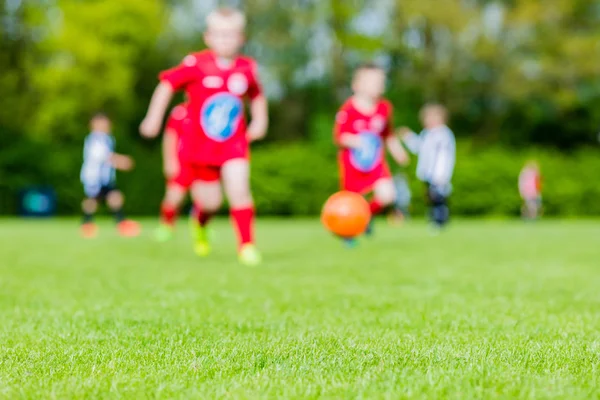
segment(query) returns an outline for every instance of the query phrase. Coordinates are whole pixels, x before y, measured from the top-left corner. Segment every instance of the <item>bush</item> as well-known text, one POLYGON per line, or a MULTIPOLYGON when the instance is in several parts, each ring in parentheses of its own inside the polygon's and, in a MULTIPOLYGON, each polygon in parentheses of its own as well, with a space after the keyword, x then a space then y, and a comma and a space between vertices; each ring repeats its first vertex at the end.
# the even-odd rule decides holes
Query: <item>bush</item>
MULTIPOLYGON (((600 179, 596 176, 600 168, 600 159, 596 149, 583 149, 567 154, 549 150, 531 149, 520 151, 495 146, 484 148, 477 147, 466 141, 458 143, 458 155, 451 206, 454 215, 473 216, 493 215, 504 216, 518 216, 521 204, 517 189, 517 180, 520 169, 527 159, 534 158, 540 162, 544 179, 544 202, 547 215, 558 216, 600 215, 600 179)), ((258 211, 262 215, 297 216, 318 215, 325 199, 338 189, 338 170, 335 152, 332 145, 326 149, 324 144, 293 143, 262 145, 252 153, 252 185, 258 211)), ((72 143, 54 147, 30 142, 25 139, 13 137, 5 142, 0 153, 0 214, 12 214, 16 212, 18 190, 28 185, 52 185, 58 194, 58 209, 60 214, 78 214, 82 192, 79 175, 81 159, 81 143, 72 143), (44 160, 37 162, 39 154, 44 154, 44 160)), ((118 181, 127 197, 126 209, 133 215, 156 215, 164 189, 164 180, 162 176, 159 142, 148 143, 132 136, 119 139, 119 150, 133 155, 137 164, 133 173, 119 173, 118 181)), ((413 190, 413 214, 422 215, 425 209, 423 185, 414 178, 416 157, 408 172, 413 190)))

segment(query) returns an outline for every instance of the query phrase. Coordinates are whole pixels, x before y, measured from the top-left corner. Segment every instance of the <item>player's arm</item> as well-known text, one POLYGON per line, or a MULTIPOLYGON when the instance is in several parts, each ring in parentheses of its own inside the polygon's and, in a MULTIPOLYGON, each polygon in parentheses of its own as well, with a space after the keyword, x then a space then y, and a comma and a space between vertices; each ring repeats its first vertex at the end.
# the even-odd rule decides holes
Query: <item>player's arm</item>
POLYGON ((402 145, 398 138, 393 135, 389 135, 385 140, 386 146, 388 150, 395 162, 401 165, 408 165, 410 159, 408 154, 402 145))
POLYGON ((336 115, 333 134, 334 138, 334 143, 339 147, 353 149, 357 149, 363 147, 360 139, 358 136, 348 132, 348 116, 347 111, 341 109, 336 115))
POLYGON ((254 61, 250 61, 250 74, 249 85, 247 95, 250 100, 250 123, 247 130, 247 137, 250 142, 263 139, 267 133, 269 123, 268 110, 268 102, 263 92, 258 73, 258 66, 254 61))
POLYGON ((251 121, 247 133, 249 141, 253 142, 254 141, 263 139, 266 135, 269 123, 268 114, 268 103, 264 95, 260 94, 252 99, 250 103, 250 113, 251 121))
POLYGON ((177 155, 177 150, 179 139, 178 135, 174 130, 167 128, 163 136, 163 170, 166 178, 171 178, 177 175, 180 167, 179 162, 177 155))
POLYGON ((160 82, 156 88, 151 99, 149 107, 146 115, 140 126, 140 132, 142 136, 149 138, 154 138, 159 134, 162 124, 162 122, 168 106, 174 94, 174 88, 167 82, 160 82))
POLYGON ((391 103, 387 103, 388 113, 388 117, 385 125, 382 132, 382 136, 385 142, 385 144, 394 161, 400 165, 408 165, 410 160, 408 154, 402 145, 401 141, 393 134, 393 128, 394 124, 393 119, 393 107, 391 103))
POLYGON ((113 167, 119 170, 128 171, 134 168, 134 163, 133 159, 129 156, 113 152, 110 155, 109 160, 113 167))
POLYGON ((420 150, 422 139, 421 141, 421 136, 417 134, 407 127, 402 127, 397 130, 398 135, 404 144, 408 149, 410 151, 414 154, 418 154, 420 150))
POLYGON ((338 138, 337 142, 338 146, 351 149, 358 149, 362 147, 362 143, 359 136, 349 133, 341 133, 338 138))
POLYGON ((179 66, 163 72, 159 76, 160 82, 156 88, 151 99, 146 116, 140 126, 140 133, 145 137, 151 138, 155 137, 159 134, 167 108, 175 92, 183 88, 189 83, 197 78, 198 65, 198 60, 196 56, 192 55, 188 55, 179 66))

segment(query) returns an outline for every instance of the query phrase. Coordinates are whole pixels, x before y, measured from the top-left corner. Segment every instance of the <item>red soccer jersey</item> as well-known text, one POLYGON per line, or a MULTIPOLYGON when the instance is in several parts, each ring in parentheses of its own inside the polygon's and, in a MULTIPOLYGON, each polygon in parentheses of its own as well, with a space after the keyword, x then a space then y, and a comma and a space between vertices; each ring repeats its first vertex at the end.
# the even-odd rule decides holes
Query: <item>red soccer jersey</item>
POLYGON ((170 114, 166 124, 166 132, 173 134, 177 137, 177 157, 181 160, 182 151, 181 140, 186 130, 186 128, 190 122, 188 116, 188 103, 182 103, 173 108, 170 114))
POLYGON ((188 117, 187 103, 182 103, 173 108, 170 114, 166 124, 166 130, 174 133, 178 136, 182 135, 184 131, 184 127, 186 120, 188 117))
POLYGON ((358 149, 340 148, 339 159, 342 172, 342 185, 344 189, 359 192, 365 192, 371 190, 376 181, 382 178, 389 177, 390 173, 385 160, 385 150, 384 141, 386 137, 390 135, 392 127, 391 123, 393 108, 391 104, 385 100, 379 102, 372 113, 365 114, 357 110, 350 98, 341 108, 337 114, 334 134, 336 143, 339 143, 340 135, 345 134, 359 135, 363 144, 362 148, 358 149))
POLYGON ((208 50, 188 55, 179 66, 160 73, 160 80, 171 85, 174 90, 186 90, 189 99, 188 110, 189 126, 181 137, 181 157, 183 161, 195 164, 220 165, 230 159, 247 157, 249 145, 246 136, 246 125, 244 107, 244 100, 257 98, 262 93, 256 70, 256 64, 251 58, 239 57, 227 68, 220 66, 213 52, 208 50))

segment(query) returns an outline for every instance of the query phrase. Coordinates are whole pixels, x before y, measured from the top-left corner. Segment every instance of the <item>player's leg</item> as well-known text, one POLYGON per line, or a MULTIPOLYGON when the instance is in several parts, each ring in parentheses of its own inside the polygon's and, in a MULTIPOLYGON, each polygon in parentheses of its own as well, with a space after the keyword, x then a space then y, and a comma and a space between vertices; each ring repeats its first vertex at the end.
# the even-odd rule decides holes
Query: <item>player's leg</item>
POLYGON ((218 211, 222 204, 223 197, 219 181, 210 179, 208 180, 198 180, 193 183, 191 187, 191 194, 194 206, 192 214, 193 221, 196 222, 192 226, 192 237, 194 244, 194 250, 198 256, 207 256, 211 250, 208 237, 207 226, 209 222, 218 211))
POLYGON ((92 197, 86 197, 82 202, 82 210, 83 216, 81 228, 81 233, 84 238, 93 238, 97 236, 97 232, 98 230, 97 226, 94 222, 94 216, 97 211, 98 205, 96 198, 92 197))
POLYGON ((161 204, 161 219, 159 228, 155 231, 155 238, 159 241, 166 241, 172 238, 177 217, 178 212, 185 198, 187 191, 187 189, 176 183, 169 183, 166 188, 165 195, 161 204))
POLYGON ((238 237, 238 249, 241 262, 247 265, 258 265, 261 261, 261 257, 254 243, 254 216, 255 218, 254 204, 250 188, 250 171, 248 159, 235 159, 229 161, 222 166, 222 177, 224 188, 230 207, 230 213, 232 222, 236 230, 238 237))
POLYGON ((137 222, 126 219, 123 211, 124 199, 122 192, 116 189, 112 189, 106 193, 106 204, 113 214, 117 223, 118 230, 121 236, 128 237, 134 237, 139 235, 140 231, 140 227, 137 222))
POLYGON ((385 210, 394 205, 396 198, 396 190, 392 178, 386 176, 376 181, 373 187, 373 196, 369 204, 372 217, 371 221, 365 233, 367 235, 372 235, 373 231, 373 221, 375 216, 384 212, 385 210))
POLYGON ((393 182, 392 178, 382 178, 377 181, 374 186, 373 197, 369 204, 372 215, 376 215, 381 213, 387 208, 393 205, 396 200, 396 191, 393 182))
POLYGON ((434 185, 428 185, 428 193, 429 199, 431 206, 431 217, 432 221, 437 228, 441 228, 445 226, 449 219, 449 209, 447 204, 447 200, 446 191, 441 187, 434 185))

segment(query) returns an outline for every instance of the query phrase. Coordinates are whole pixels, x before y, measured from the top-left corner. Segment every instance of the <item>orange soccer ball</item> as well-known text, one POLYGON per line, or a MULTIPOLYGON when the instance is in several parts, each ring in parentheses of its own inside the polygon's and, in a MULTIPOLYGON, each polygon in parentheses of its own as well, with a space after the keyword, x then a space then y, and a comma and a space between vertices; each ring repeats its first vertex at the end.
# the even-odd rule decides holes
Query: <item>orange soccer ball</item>
POLYGON ((341 191, 331 196, 326 202, 323 208, 321 216, 321 220, 326 229, 341 237, 350 238, 360 235, 366 230, 371 218, 370 208, 368 202, 359 194, 346 191, 341 191))

